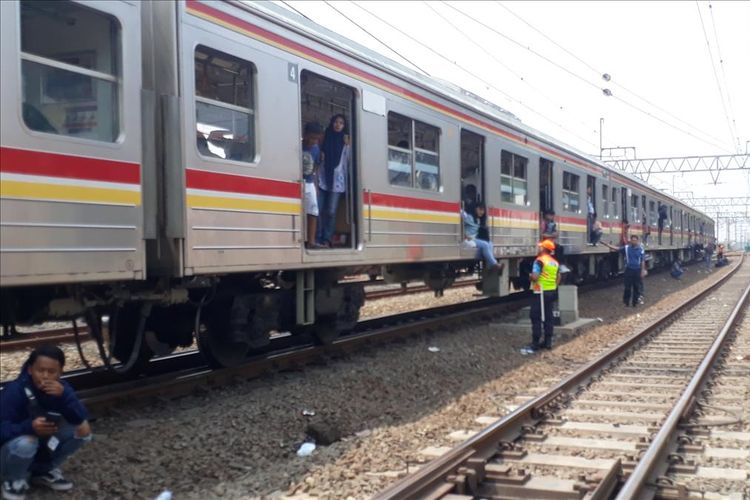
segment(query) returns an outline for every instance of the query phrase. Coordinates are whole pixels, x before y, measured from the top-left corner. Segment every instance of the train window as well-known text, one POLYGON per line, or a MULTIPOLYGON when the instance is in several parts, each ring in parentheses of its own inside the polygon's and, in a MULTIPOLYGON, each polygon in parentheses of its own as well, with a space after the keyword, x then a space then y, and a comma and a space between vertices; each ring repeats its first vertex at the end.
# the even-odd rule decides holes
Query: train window
POLYGON ((580 213, 580 197, 579 184, 580 180, 579 176, 573 174, 568 172, 563 172, 563 188, 562 193, 563 209, 570 212, 580 213))
POLYGON ((528 198, 527 192, 527 167, 528 159, 524 157, 505 151, 501 151, 501 201, 518 205, 526 206, 528 198))
POLYGON ((650 200, 649 205, 649 224, 653 224, 652 225, 656 223, 656 213, 655 202, 650 200))
POLYGON ((619 213, 617 199, 618 201, 618 188, 614 187, 612 187, 611 194, 611 199, 612 215, 616 218, 618 217, 619 213))
POLYGON ((609 197, 608 186, 606 185, 602 185, 602 194, 603 210, 603 214, 608 217, 609 215, 609 197))
POLYGON ((439 146, 440 128, 423 123, 393 112, 388 113, 388 171, 390 184, 398 186, 410 187, 437 192, 439 188, 439 146))
POLYGON ((632 219, 630 220, 634 223, 637 223, 641 220, 639 216, 639 195, 631 195, 631 213, 632 219))
POLYGON ((255 128, 253 84, 254 65, 247 61, 204 46, 198 46, 195 51, 195 94, 197 146, 201 156, 247 162, 253 161, 255 157, 255 128))
POLYGON ((21 69, 23 92, 22 114, 25 125, 35 131, 109 142, 114 142, 120 134, 120 27, 116 19, 108 15, 67 0, 53 1, 24 0, 20 3, 21 15, 21 69))

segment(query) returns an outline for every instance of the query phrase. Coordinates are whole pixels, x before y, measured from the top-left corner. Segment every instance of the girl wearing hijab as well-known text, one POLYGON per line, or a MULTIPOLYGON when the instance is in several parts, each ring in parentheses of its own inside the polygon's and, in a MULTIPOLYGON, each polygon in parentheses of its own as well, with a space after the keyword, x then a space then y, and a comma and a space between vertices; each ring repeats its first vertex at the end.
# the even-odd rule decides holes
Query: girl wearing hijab
POLYGON ((329 125, 326 129, 321 149, 323 156, 323 164, 319 174, 318 183, 319 188, 318 199, 320 218, 316 238, 319 245, 326 247, 331 247, 331 239, 334 233, 338 204, 342 194, 346 192, 350 153, 349 139, 345 116, 338 114, 332 117, 329 125))

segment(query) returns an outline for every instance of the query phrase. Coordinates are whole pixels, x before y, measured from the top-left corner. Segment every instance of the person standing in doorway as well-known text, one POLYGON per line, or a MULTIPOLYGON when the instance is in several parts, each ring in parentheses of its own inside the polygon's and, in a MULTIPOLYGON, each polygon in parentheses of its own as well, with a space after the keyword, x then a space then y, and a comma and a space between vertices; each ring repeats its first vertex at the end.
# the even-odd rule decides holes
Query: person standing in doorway
POLYGON ((332 238, 334 233, 338 206, 341 196, 346 193, 348 180, 350 156, 350 141, 345 116, 338 114, 332 117, 326 130, 321 149, 322 155, 322 165, 318 179, 319 190, 318 197, 320 214, 317 235, 317 241, 318 245, 329 248, 332 246, 332 238))
POLYGON ((624 277, 625 285, 623 299, 625 306, 637 307, 643 288, 643 278, 647 275, 645 260, 645 251, 639 240, 638 235, 631 235, 629 244, 620 247, 616 247, 608 243, 603 244, 614 251, 619 251, 625 258, 625 268, 624 277))
POLYGON ((305 123, 303 141, 303 159, 304 199, 304 207, 306 216, 307 230, 306 244, 307 248, 320 248, 316 242, 317 226, 319 211, 317 196, 317 191, 315 185, 315 174, 320 164, 321 154, 319 144, 323 131, 322 126, 316 122, 305 123))
POLYGON ((538 243, 539 251, 530 275, 533 293, 530 311, 530 317, 532 325, 532 341, 530 345, 521 349, 521 353, 526 355, 535 353, 542 349, 551 349, 554 330, 553 303, 557 300, 557 291, 561 278, 558 261, 552 255, 555 250, 555 243, 548 239, 538 243), (542 332, 544 337, 542 342, 542 332))
POLYGON ((594 239, 593 234, 594 224, 596 220, 596 213, 593 198, 592 190, 591 186, 587 186, 587 228, 588 240, 589 244, 594 244, 594 239))

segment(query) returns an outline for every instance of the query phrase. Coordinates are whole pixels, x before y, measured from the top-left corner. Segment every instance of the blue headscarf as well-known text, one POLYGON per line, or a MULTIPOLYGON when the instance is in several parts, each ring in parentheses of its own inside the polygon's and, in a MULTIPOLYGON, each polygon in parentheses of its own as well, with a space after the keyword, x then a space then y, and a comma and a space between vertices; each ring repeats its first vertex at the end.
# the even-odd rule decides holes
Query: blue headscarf
POLYGON ((325 134, 321 149, 324 154, 324 160, 323 171, 325 179, 325 184, 329 190, 333 190, 333 176, 334 170, 339 164, 341 160, 341 156, 345 145, 344 138, 348 133, 346 122, 346 118, 341 114, 336 114, 331 119, 328 126, 325 131, 325 134), (341 132, 334 131, 334 122, 340 117, 344 122, 344 127, 341 132))

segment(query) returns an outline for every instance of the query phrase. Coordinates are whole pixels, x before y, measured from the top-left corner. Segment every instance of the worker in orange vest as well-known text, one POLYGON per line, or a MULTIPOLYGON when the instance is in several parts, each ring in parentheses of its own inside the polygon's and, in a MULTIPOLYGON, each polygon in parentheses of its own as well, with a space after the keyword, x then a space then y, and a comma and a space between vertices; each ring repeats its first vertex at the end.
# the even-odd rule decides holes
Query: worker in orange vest
POLYGON ((533 265, 530 277, 534 296, 531 303, 530 316, 532 327, 532 343, 521 350, 522 354, 532 354, 542 349, 551 349, 554 325, 553 310, 553 304, 557 299, 557 289, 561 279, 558 261, 554 258, 555 244, 552 240, 546 239, 538 243, 539 251, 533 265), (544 339, 542 344, 542 325, 544 333, 544 339))

